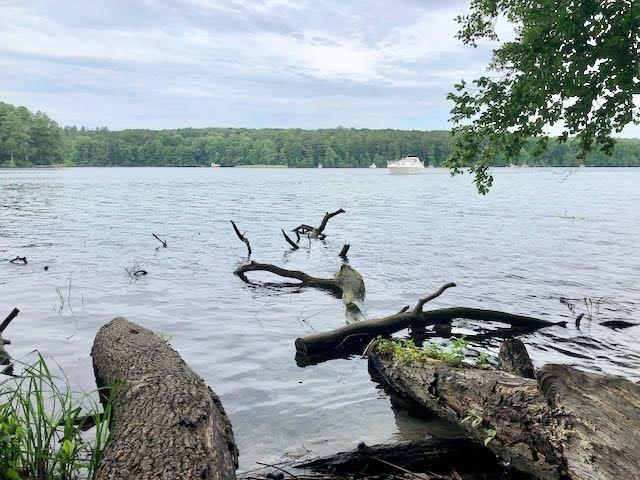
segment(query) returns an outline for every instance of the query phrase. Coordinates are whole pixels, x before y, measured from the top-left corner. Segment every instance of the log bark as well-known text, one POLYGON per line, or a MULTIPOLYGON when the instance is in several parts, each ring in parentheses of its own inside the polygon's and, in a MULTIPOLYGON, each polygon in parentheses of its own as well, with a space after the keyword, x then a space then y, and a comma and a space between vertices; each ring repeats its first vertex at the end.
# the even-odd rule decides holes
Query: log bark
POLYGON ((285 269, 274 265, 255 262, 255 260, 240 266, 233 272, 245 281, 248 281, 245 273, 256 271, 264 271, 272 273, 282 277, 299 280, 299 284, 292 284, 295 286, 306 286, 320 288, 328 290, 340 295, 348 310, 359 311, 362 309, 362 304, 365 294, 365 286, 364 281, 360 273, 348 265, 342 265, 340 269, 333 278, 324 278, 314 277, 303 272, 285 269))
POLYGON ((495 430, 495 437, 487 444, 489 448, 516 468, 540 479, 608 480, 633 479, 640 469, 640 453, 637 447, 640 442, 640 386, 622 378, 580 372, 570 367, 558 365, 546 365, 537 372, 537 380, 520 377, 506 372, 473 368, 455 368, 437 360, 423 362, 400 361, 390 352, 381 354, 375 350, 369 357, 370 368, 397 392, 445 419, 459 423, 473 439, 486 440, 495 430))
POLYGON ((532 331, 536 329, 551 326, 565 326, 567 322, 553 322, 528 316, 516 315, 499 311, 462 307, 455 307, 426 311, 409 310, 399 312, 391 316, 375 319, 365 320, 347 325, 331 331, 315 333, 296 339, 295 345, 299 352, 310 355, 314 355, 331 350, 340 349, 346 352, 351 352, 380 335, 385 336, 410 327, 420 327, 448 323, 457 318, 507 323, 523 331, 532 331))
POLYGON ((503 370, 525 378, 535 378, 535 371, 531 360, 524 344, 520 339, 512 338, 502 342, 499 353, 498 360, 501 369, 503 370))
POLYGON ((428 472, 448 473, 454 470, 459 473, 495 473, 498 469, 495 457, 479 443, 465 438, 441 439, 430 438, 422 440, 369 446, 361 444, 354 450, 316 459, 296 465, 296 468, 335 475, 342 477, 358 478, 387 473, 399 473, 398 468, 418 473, 428 472))
POLYGON ((110 428, 110 439, 104 451, 95 479, 100 480, 202 479, 234 480, 238 456, 230 423, 218 398, 199 376, 195 374, 169 345, 150 331, 123 318, 117 318, 101 328, 96 336, 91 354, 98 388, 118 385, 111 411, 113 416, 110 428))

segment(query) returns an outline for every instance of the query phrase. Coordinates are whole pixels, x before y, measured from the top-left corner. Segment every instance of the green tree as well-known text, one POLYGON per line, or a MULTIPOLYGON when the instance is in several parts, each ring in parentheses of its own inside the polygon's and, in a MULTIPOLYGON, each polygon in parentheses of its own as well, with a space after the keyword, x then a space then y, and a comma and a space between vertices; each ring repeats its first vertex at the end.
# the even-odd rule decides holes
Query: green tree
POLYGON ((0 165, 5 164, 9 166, 14 166, 22 164, 28 164, 28 154, 30 138, 28 131, 28 127, 14 109, 7 109, 0 112, 0 165))
POLYGON ((457 174, 466 166, 475 176, 475 183, 480 193, 486 193, 492 182, 487 168, 498 158, 517 158, 528 139, 536 137, 535 155, 539 155, 548 145, 547 128, 554 126, 562 132, 557 141, 564 142, 575 136, 576 159, 581 162, 595 147, 610 155, 615 143, 611 135, 630 123, 640 121, 640 111, 634 103, 634 95, 640 94, 640 1, 636 0, 472 0, 470 13, 457 19, 462 26, 457 36, 466 44, 474 46, 482 39, 498 40, 495 28, 498 19, 505 18, 515 27, 515 38, 495 49, 488 69, 496 76, 482 76, 469 85, 463 79, 448 96, 453 101, 452 120, 456 126, 453 130, 453 149, 447 165, 457 174))

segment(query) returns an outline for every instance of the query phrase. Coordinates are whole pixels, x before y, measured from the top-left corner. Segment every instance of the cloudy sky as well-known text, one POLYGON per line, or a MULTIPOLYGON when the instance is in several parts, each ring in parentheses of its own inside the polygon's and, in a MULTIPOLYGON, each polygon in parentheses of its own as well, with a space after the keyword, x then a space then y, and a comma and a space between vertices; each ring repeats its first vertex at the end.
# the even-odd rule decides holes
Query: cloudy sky
POLYGON ((134 127, 160 128, 218 126, 323 128, 334 126, 426 129, 449 128, 447 121, 450 105, 445 96, 459 78, 471 78, 482 72, 490 55, 490 44, 476 49, 464 46, 455 37, 455 16, 466 11, 469 0, 92 0, 0 0, 0 100, 45 111, 63 125, 108 126, 111 130, 134 127))

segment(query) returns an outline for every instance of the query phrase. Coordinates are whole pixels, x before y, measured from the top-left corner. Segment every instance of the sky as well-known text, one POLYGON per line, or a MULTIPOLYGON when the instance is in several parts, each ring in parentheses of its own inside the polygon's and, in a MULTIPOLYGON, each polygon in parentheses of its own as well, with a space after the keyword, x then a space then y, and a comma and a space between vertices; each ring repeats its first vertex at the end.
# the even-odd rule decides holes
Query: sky
POLYGON ((44 111, 63 125, 105 126, 113 130, 128 128, 229 127, 280 127, 325 128, 340 126, 361 128, 448 129, 450 103, 445 96, 462 77, 469 80, 481 74, 490 58, 491 44, 476 48, 465 46, 454 37, 457 30, 455 17, 468 11, 468 0, 116 0, 0 0, 0 100, 44 111))

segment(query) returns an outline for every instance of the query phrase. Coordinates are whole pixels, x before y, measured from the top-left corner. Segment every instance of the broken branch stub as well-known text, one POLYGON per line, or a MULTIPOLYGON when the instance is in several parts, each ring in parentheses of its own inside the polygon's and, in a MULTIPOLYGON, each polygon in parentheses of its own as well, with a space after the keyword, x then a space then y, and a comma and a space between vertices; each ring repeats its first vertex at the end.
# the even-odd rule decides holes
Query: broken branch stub
POLYGON ((329 220, 335 216, 346 212, 341 208, 334 212, 326 212, 319 227, 313 227, 309 225, 303 224, 300 225, 293 230, 295 232, 299 235, 302 234, 307 234, 311 238, 318 238, 323 239, 325 238, 324 231, 327 225, 329 220))
MULTIPOLYGON (((299 248, 299 246, 288 236, 284 230, 285 229, 281 229, 281 231, 284 237, 287 242, 292 248, 294 250, 300 249, 299 248)), ((298 240, 299 238, 299 233, 298 235, 298 240)))
POLYGON ((245 234, 240 233, 240 232, 236 225, 234 221, 231 221, 231 223, 235 232, 238 237, 246 246, 248 251, 248 254, 250 257, 252 252, 251 247, 248 238, 246 238, 245 234))

